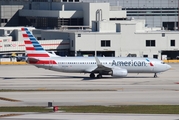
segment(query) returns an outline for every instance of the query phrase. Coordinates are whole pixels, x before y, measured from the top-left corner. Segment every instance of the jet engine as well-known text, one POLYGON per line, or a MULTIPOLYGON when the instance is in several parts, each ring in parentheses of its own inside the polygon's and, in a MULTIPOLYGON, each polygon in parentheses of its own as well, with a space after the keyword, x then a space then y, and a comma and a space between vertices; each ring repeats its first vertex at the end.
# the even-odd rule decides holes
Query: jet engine
POLYGON ((128 73, 126 69, 112 69, 111 74, 113 77, 126 77, 128 73))

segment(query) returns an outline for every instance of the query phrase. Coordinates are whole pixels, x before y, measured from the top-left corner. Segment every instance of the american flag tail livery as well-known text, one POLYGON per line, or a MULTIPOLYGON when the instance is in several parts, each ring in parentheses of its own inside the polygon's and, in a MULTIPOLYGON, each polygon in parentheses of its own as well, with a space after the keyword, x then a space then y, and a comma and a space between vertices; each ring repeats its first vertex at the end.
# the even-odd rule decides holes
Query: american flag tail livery
POLYGON ((29 62, 27 63, 40 65, 53 64, 57 64, 55 60, 52 59, 52 57, 57 57, 57 55, 51 54, 46 51, 39 43, 35 37, 33 35, 28 29, 29 28, 21 28, 22 36, 25 44, 26 54, 28 58, 27 61, 29 62))

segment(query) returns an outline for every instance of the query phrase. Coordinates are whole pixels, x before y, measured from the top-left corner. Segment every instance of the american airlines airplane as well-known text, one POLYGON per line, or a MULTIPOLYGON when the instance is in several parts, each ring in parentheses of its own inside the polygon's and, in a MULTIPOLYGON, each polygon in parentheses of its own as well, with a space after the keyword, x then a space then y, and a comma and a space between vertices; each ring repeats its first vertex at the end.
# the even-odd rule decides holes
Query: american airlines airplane
POLYGON ((77 73, 88 73, 90 74, 90 78, 95 78, 95 74, 97 74, 96 78, 101 78, 103 74, 104 75, 110 75, 113 77, 126 77, 128 73, 154 73, 154 77, 157 77, 157 73, 163 72, 168 70, 172 67, 170 65, 166 64, 162 61, 157 59, 149 58, 128 57, 62 57, 52 54, 51 54, 44 49, 30 31, 26 28, 21 28, 22 34, 24 41, 26 49, 26 53, 28 58, 27 60, 29 64, 32 64, 40 68, 48 69, 50 70, 62 72, 77 73))

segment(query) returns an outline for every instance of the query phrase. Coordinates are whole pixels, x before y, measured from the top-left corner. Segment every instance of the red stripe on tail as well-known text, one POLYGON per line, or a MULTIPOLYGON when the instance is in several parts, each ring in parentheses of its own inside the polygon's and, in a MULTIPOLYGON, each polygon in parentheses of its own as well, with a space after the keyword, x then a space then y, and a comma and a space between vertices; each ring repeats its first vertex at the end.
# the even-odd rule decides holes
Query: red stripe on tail
POLYGON ((25 44, 32 44, 32 42, 30 41, 24 41, 25 44))
POLYGON ((23 31, 25 31, 25 29, 23 28, 20 29, 23 31))
POLYGON ((33 47, 26 47, 26 50, 35 50, 35 48, 33 47))
POLYGON ((27 34, 23 34, 23 37, 28 37, 28 35, 27 34))

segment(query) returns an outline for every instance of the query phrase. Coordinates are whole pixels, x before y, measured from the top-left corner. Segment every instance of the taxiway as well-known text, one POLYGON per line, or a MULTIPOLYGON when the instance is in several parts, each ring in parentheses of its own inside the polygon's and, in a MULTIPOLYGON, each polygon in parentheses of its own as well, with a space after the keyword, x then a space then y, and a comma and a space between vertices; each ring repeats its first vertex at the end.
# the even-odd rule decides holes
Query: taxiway
MULTIPOLYGON (((89 74, 77 73, 63 73, 40 69, 30 65, 1 65, 0 68, 0 97, 6 98, 14 100, 18 100, 18 102, 0 100, 0 106, 47 106, 48 102, 52 102, 54 106, 55 105, 59 106, 80 105, 179 105, 179 69, 179 64, 171 64, 172 69, 163 73, 158 74, 158 78, 153 78, 153 74, 130 74, 125 78, 111 78, 110 76, 106 76, 101 79, 90 79, 89 74), (29 91, 31 90, 47 90, 45 91, 29 91), (11 90, 4 92, 2 90, 11 90), (12 91, 14 90, 23 90, 21 91, 12 91), (30 90, 28 91, 22 91, 24 90, 30 90)), ((113 117, 117 119, 127 119, 126 115, 118 115, 112 114, 113 117)), ((139 115, 135 117, 133 115, 129 115, 129 118, 133 117, 136 118, 144 118, 147 116, 139 115)), ((163 119, 163 115, 157 117, 155 116, 152 118, 163 119)), ((99 115, 94 114, 95 117, 98 117, 105 116, 105 114, 99 115)), ((174 119, 177 117, 172 115, 169 119, 174 119)), ((72 118, 75 120, 74 114, 72 114, 72 118)), ((28 116, 33 118, 33 114, 28 116)), ((66 117, 62 117, 62 119, 66 119, 66 117)), ((90 118, 91 115, 86 115, 90 118)), ((168 119, 165 116, 164 119, 168 119)), ((26 116, 23 117, 26 118, 26 116)))

